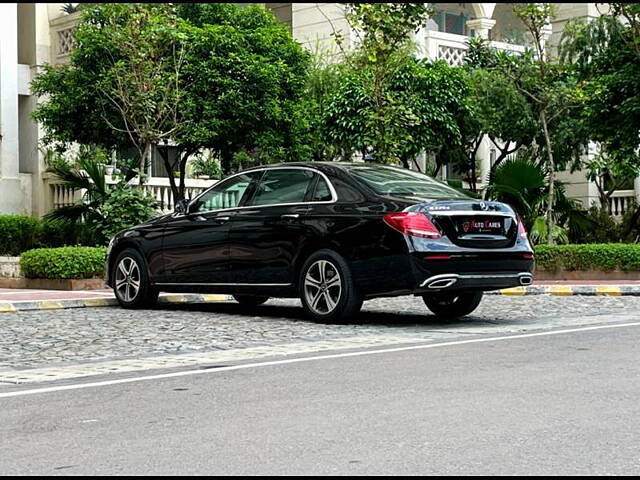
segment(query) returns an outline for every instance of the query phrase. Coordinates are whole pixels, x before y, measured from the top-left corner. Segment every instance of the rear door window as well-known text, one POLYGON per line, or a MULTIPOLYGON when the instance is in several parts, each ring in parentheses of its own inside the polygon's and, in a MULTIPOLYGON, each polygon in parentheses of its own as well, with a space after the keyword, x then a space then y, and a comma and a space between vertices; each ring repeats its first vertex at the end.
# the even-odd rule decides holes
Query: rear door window
POLYGON ((259 206, 298 203, 303 203, 306 195, 312 183, 314 172, 310 170, 302 169, 270 169, 266 171, 259 184, 250 205, 259 206))

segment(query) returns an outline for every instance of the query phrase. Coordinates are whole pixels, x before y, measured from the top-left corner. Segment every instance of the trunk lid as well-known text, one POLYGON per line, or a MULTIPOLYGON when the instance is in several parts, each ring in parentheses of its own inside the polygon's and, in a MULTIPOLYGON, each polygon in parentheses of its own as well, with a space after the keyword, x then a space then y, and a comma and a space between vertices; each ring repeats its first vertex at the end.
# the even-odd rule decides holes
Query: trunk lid
POLYGON ((471 199, 467 200, 442 200, 422 203, 414 205, 410 210, 425 213, 436 226, 448 237, 451 242, 461 247, 476 248, 505 248, 513 245, 517 239, 518 224, 517 215, 513 209, 504 203, 471 199))

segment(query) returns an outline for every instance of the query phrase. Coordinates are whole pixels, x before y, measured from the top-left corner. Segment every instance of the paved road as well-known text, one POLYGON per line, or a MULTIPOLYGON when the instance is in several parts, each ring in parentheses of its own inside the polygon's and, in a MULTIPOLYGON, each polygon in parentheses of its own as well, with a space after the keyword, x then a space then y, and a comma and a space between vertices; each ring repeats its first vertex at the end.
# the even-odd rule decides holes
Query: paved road
POLYGON ((491 296, 487 295, 475 313, 458 322, 443 322, 429 314, 421 299, 413 297, 381 299, 366 302, 363 313, 346 325, 329 325, 306 320, 297 300, 271 300, 265 306, 245 311, 235 303, 206 305, 163 307, 155 310, 129 311, 118 308, 94 308, 0 314, 0 390, 3 375, 26 369, 60 366, 72 366, 80 363, 147 359, 179 354, 238 352, 242 349, 250 358, 252 349, 269 347, 269 353, 283 354, 290 353, 292 344, 299 345, 292 351, 299 352, 303 345, 329 347, 369 344, 444 340, 464 335, 510 333, 611 321, 640 312, 640 297, 562 297, 541 295, 520 297, 491 296))
POLYGON ((489 341, 487 336, 471 336, 481 342, 264 366, 232 371, 209 371, 195 375, 3 398, 0 392, 0 471, 4 474, 535 474, 634 474, 640 470, 640 365, 639 358, 640 326, 632 326, 560 333, 489 341))

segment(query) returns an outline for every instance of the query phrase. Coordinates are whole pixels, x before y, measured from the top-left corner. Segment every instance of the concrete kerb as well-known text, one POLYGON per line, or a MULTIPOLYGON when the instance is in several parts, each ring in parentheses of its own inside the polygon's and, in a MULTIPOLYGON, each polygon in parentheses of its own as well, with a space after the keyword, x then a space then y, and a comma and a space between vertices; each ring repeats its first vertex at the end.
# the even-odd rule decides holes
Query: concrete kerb
POLYGON ((640 285, 601 285, 595 284, 593 285, 553 285, 517 287, 490 292, 486 292, 490 294, 509 295, 513 296, 534 295, 573 296, 573 295, 592 296, 640 296, 640 285))
MULTIPOLYGON (((553 285, 517 287, 488 292, 486 293, 490 295, 522 296, 527 295, 577 296, 640 296, 640 285, 595 285, 553 285)), ((48 310, 118 306, 116 298, 84 298, 86 299, 64 300, 5 301, 0 301, 0 313, 13 313, 23 311, 48 310)), ((231 301, 232 297, 227 295, 204 294, 169 294, 160 296, 159 304, 211 303, 231 301)))
MULTIPOLYGON (((62 300, 17 301, 10 302, 4 301, 0 301, 0 313, 13 313, 22 311, 51 310, 78 308, 85 308, 117 306, 119 302, 114 298, 84 298, 86 299, 62 300)), ((231 300, 231 296, 223 295, 199 294, 172 294, 170 295, 161 295, 158 300, 160 304, 208 303, 212 303, 225 302, 231 300)))

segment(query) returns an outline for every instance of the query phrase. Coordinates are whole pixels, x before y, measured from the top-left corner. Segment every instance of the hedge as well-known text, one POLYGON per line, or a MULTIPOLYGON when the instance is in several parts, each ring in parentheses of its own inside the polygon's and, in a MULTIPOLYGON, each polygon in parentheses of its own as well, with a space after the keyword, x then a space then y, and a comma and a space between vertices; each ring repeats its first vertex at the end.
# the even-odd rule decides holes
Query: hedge
POLYGON ((106 247, 62 247, 60 248, 51 248, 35 249, 24 252, 20 257, 20 265, 22 273, 26 278, 61 279, 83 279, 103 276, 106 253, 106 247))
POLYGON ((16 256, 25 251, 39 246, 39 241, 41 225, 40 221, 32 217, 20 215, 0 215, 0 256, 16 256))
POLYGON ((535 255, 536 269, 555 272, 559 270, 576 271, 590 270, 609 271, 617 270, 626 271, 640 271, 640 244, 575 244, 550 246, 546 245, 538 245, 534 247, 535 255))
POLYGON ((37 248, 50 248, 81 244, 82 245, 95 245, 95 236, 82 224, 75 224, 58 220, 52 221, 44 221, 24 215, 0 215, 0 256, 17 256, 25 251, 37 248))

